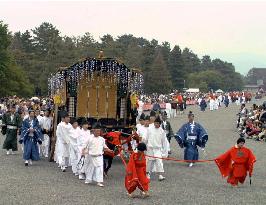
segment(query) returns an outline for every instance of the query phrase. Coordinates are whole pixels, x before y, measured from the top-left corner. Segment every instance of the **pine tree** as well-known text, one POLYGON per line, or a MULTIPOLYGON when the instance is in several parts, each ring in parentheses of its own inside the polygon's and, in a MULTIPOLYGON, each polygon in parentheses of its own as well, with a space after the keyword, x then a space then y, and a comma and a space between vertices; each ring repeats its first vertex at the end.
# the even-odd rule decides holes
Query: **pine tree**
POLYGON ((27 77, 23 71, 22 70, 22 69, 17 66, 13 59, 13 57, 8 50, 11 42, 11 38, 10 34, 8 30, 8 26, 1 21, 0 22, 0 75, 1 82, 0 91, 0 96, 2 97, 15 94, 19 96, 28 96, 32 94, 32 87, 29 82, 27 77))
POLYGON ((171 79, 170 76, 169 72, 167 68, 166 62, 163 60, 163 56, 160 50, 159 51, 158 49, 157 54, 152 64, 149 72, 147 78, 148 79, 145 83, 146 88, 148 93, 169 93, 172 87, 171 79))
POLYGON ((169 56, 168 65, 170 72, 171 77, 174 89, 180 89, 184 87, 185 76, 184 69, 184 64, 183 62, 181 48, 180 50, 179 46, 175 46, 171 52, 169 56))

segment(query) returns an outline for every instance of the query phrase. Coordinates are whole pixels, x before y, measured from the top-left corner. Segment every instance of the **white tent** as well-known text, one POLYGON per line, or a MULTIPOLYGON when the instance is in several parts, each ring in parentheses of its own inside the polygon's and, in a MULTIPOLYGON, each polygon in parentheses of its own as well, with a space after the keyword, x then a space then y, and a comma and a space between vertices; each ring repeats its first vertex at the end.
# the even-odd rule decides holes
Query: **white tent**
POLYGON ((33 97, 29 100, 41 100, 37 97, 33 97))
POLYGON ((199 88, 190 88, 185 91, 188 93, 199 93, 199 88))
POLYGON ((223 93, 223 90, 219 89, 214 92, 216 93, 223 93))

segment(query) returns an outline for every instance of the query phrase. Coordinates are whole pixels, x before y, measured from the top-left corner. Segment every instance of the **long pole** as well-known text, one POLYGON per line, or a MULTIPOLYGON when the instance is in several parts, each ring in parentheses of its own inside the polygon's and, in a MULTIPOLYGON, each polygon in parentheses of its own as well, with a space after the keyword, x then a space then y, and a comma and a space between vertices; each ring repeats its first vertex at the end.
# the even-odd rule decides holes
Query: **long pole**
POLYGON ((54 116, 53 121, 54 119, 53 124, 53 133, 51 137, 51 148, 49 160, 51 163, 54 159, 54 154, 55 150, 56 138, 57 138, 56 135, 57 124, 58 114, 58 106, 59 105, 55 104, 54 116))

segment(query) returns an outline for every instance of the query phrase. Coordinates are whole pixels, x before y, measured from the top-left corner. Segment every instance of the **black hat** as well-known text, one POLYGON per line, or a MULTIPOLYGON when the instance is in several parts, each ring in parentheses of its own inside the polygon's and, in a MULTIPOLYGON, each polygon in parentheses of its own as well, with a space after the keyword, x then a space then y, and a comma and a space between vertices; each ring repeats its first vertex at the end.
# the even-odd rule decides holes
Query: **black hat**
POLYGON ((147 150, 147 147, 145 143, 142 142, 138 144, 137 149, 138 151, 142 151, 142 152, 147 150))
POLYGON ((155 119, 156 120, 153 122, 157 122, 161 124, 161 120, 159 116, 155 119))
POLYGON ((70 122, 71 124, 75 124, 73 123, 78 122, 76 118, 72 118, 70 122))
POLYGON ((82 125, 89 124, 89 123, 85 118, 82 122, 82 125))
POLYGON ((62 118, 68 117, 68 113, 64 110, 60 110, 62 111, 59 111, 59 116, 62 118))
POLYGON ((145 114, 143 112, 140 116, 139 120, 145 120, 145 114))
POLYGON ((30 109, 29 108, 28 113, 34 112, 35 114, 35 110, 34 109, 30 109))
POLYGON ((194 117, 194 113, 193 115, 192 111, 189 111, 188 117, 192 117, 190 116, 194 117))
POLYGON ((146 117, 145 115, 145 120, 150 120, 150 116, 148 114, 146 117))
POLYGON ((101 129, 102 127, 100 123, 97 122, 93 124, 92 129, 101 129))
POLYGON ((156 112, 153 110, 151 110, 150 115, 150 117, 155 117, 156 116, 156 112))
POLYGON ((245 143, 245 139, 242 137, 241 137, 237 140, 237 144, 241 143, 241 142, 245 143))

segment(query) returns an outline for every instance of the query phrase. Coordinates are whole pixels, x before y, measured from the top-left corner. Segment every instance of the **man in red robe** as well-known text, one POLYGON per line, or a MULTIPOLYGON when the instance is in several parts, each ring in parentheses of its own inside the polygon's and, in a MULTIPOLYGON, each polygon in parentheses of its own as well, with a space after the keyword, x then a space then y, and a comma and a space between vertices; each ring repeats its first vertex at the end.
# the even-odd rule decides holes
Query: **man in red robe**
POLYGON ((228 176, 227 182, 231 184, 233 186, 237 186, 239 181, 242 185, 243 184, 247 175, 248 171, 251 178, 253 170, 253 166, 256 161, 256 159, 254 155, 251 150, 245 147, 244 146, 245 142, 245 138, 239 138, 236 145, 230 149, 225 153, 215 159, 215 161, 223 177, 227 177, 228 176))
POLYGON ((149 180, 146 175, 146 160, 144 152, 144 151, 148 150, 145 143, 139 143, 137 147, 138 152, 133 152, 130 157, 129 162, 127 165, 126 169, 125 186, 128 192, 128 197, 133 197, 132 194, 138 187, 141 191, 142 197, 147 197, 149 196, 148 192, 149 186, 149 180))

